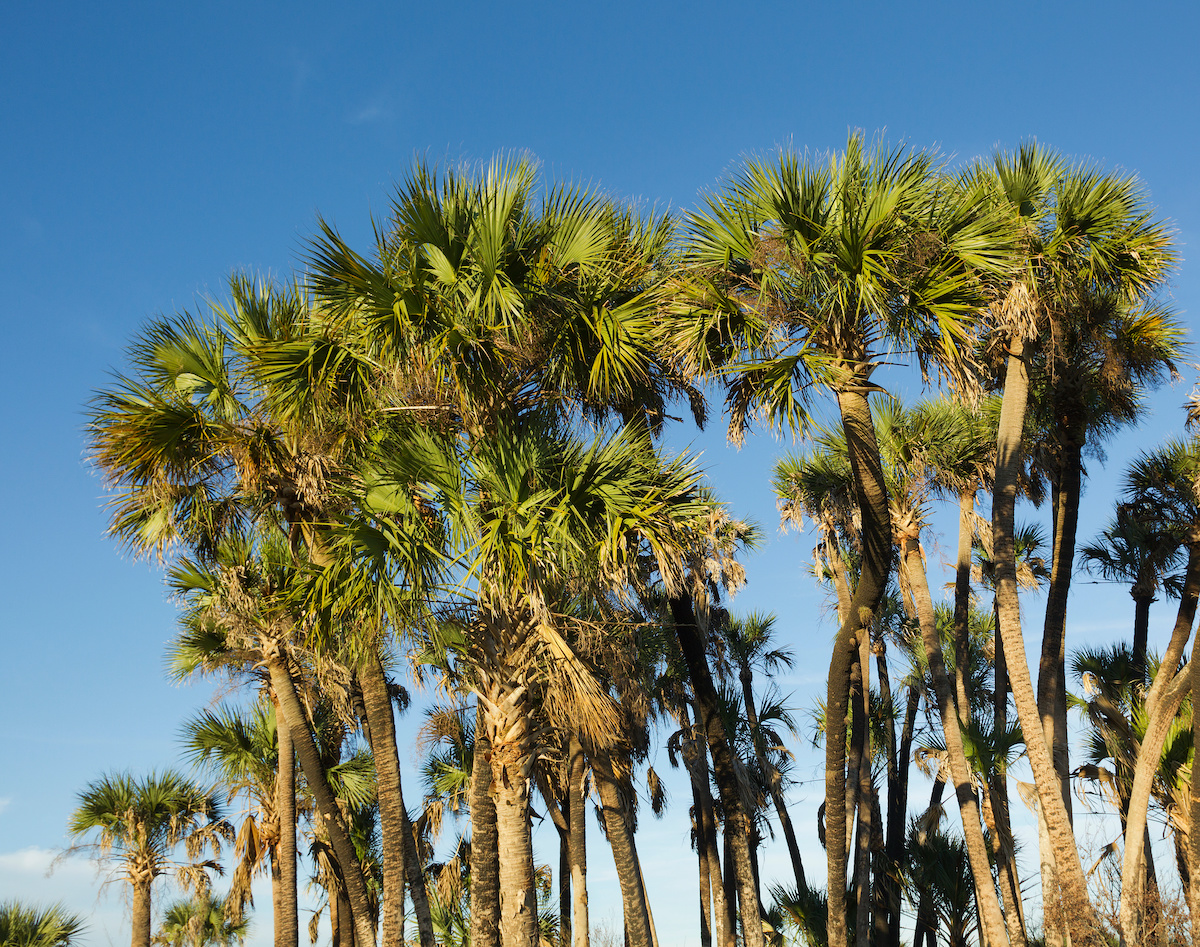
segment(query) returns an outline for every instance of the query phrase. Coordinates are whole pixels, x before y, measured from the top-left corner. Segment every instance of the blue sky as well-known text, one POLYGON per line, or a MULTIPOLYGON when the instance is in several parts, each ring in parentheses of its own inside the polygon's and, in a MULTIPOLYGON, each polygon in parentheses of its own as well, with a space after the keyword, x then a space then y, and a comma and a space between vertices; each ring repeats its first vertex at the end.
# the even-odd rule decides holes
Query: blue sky
MULTIPOLYGON (((967 159, 1033 136, 1063 151, 1138 172, 1179 234, 1184 262, 1172 286, 1175 306, 1192 325, 1200 293, 1191 247, 1200 226, 1197 13, 1186 3, 768 3, 428 4, 96 3, 11 0, 0 11, 0 304, 4 344, 0 353, 0 486, 7 501, 2 559, 0 709, 7 760, 0 773, 0 895, 64 897, 97 920, 88 944, 122 943, 118 899, 97 900, 91 870, 68 866, 46 881, 35 869, 59 846, 76 791, 107 768, 165 766, 175 759, 174 736, 183 718, 211 698, 208 687, 172 688, 162 674, 163 645, 172 634, 173 610, 152 567, 126 560, 105 536, 101 484, 87 469, 81 432, 85 401, 121 362, 123 347, 143 320, 218 293, 232 270, 291 274, 319 212, 360 247, 415 157, 482 160, 499 151, 528 150, 550 175, 593 183, 620 197, 686 210, 750 153, 786 144, 817 150, 839 147, 852 127, 967 159)), ((722 422, 705 435, 681 429, 672 441, 700 448, 721 492, 768 529, 769 545, 747 563, 751 582, 738 606, 771 609, 804 661, 787 686, 804 705, 823 677, 828 632, 803 567, 811 542, 776 535, 769 466, 784 445, 762 436, 737 453, 722 444, 722 422)), ((647 874, 664 945, 693 942, 691 865, 680 795, 664 823, 645 822, 647 874)), ((1128 456, 1182 425, 1178 405, 1195 376, 1188 366, 1183 383, 1153 399, 1157 411, 1145 428, 1110 444, 1107 472, 1096 471, 1081 533, 1091 535, 1106 515, 1112 483, 1128 456)), ((1129 601, 1123 591, 1084 585, 1072 604, 1073 645, 1123 632, 1129 601)), ((604 886, 603 849, 595 849, 592 883, 604 886)), ((796 804, 813 807, 820 787, 800 788, 796 804)), ((815 839, 808 838, 809 865, 821 865, 815 839)), ((796 821, 812 836, 808 809, 796 821)))

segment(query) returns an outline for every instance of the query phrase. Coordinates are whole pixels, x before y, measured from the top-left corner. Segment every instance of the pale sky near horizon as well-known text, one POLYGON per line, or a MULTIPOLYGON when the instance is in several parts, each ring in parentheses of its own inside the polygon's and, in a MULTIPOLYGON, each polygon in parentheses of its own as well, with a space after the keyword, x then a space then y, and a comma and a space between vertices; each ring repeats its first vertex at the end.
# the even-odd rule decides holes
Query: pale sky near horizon
MULTIPOLYGON (((176 733, 185 718, 212 698, 209 686, 173 687, 163 677, 163 646, 173 633, 173 607, 153 566, 128 560, 105 535, 102 486, 86 465, 82 427, 86 400, 121 364, 123 348, 144 320, 220 294, 231 271, 291 274, 320 213, 361 249, 416 155, 458 162, 521 149, 540 159, 548 177, 587 181, 621 198, 687 210, 745 156, 785 144, 820 151, 843 146, 848 128, 942 151, 953 164, 1032 137, 1065 153, 1137 172, 1178 233, 1183 263, 1172 284, 1173 304, 1190 327, 1200 306, 1200 285, 1191 247, 1200 229, 1197 13, 1190 3, 820 3, 399 4, 109 3, 9 1, 0 8, 0 281, 5 345, 0 353, 0 481, 7 503, 0 613, 0 718, 5 764, 0 772, 0 898, 59 899, 94 919, 84 945, 123 944, 128 937, 119 897, 102 897, 91 865, 72 861, 45 878, 79 789, 106 770, 159 768, 178 763, 176 733)), ((777 534, 770 464, 788 445, 761 434, 739 452, 726 446, 716 405, 708 432, 678 427, 670 443, 699 448, 721 496, 765 527, 766 546, 746 561, 750 582, 734 607, 777 612, 781 634, 802 658, 780 685, 804 709, 823 684, 831 631, 807 572, 810 539, 777 534)), ((696 943, 694 862, 687 843, 687 788, 680 783, 664 820, 643 816, 639 844, 663 947, 696 943)), ((1155 395, 1151 419, 1110 443, 1106 467, 1095 464, 1080 536, 1089 539, 1107 519, 1114 484, 1130 456, 1183 429, 1180 405, 1196 376, 1194 347, 1179 385, 1155 395)), ((1127 633, 1133 609, 1125 590, 1080 583, 1072 599, 1070 648, 1127 633)), ((821 785, 810 781, 792 793, 809 874, 824 876, 813 821, 821 785)), ((618 918, 619 899, 608 853, 597 835, 589 872, 597 914, 618 918)), ((804 739, 795 741, 798 779, 818 777, 820 760, 804 739)), ((778 842, 764 864, 768 877, 787 878, 778 842)), ((541 830, 539 857, 556 865, 552 830, 541 830)), ((1161 642, 1170 607, 1158 605, 1151 638, 1161 642)))

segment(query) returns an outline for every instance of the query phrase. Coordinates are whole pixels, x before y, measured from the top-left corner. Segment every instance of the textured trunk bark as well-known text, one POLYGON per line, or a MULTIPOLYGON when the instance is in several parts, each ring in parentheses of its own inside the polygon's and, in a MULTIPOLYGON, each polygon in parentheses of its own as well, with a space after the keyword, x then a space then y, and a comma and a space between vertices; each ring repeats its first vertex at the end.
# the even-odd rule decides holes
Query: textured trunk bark
MULTIPOLYGON (((976 491, 972 488, 961 493, 959 497, 959 528, 954 599, 954 645, 956 654, 961 656, 969 653, 970 643, 969 619, 971 594, 970 577, 972 562, 973 514, 976 491)), ((970 723, 971 709, 967 686, 967 669, 962 660, 955 660, 954 683, 956 699, 960 719, 966 724, 970 723)))
POLYGON ((500 941, 503 947, 538 947, 537 907, 529 808, 529 781, 534 762, 528 689, 521 675, 509 677, 503 669, 503 661, 496 661, 501 667, 496 679, 481 685, 477 695, 484 709, 484 719, 491 747, 492 785, 494 789, 499 863, 500 941))
POLYGON ((856 726, 861 716, 862 722, 861 751, 858 758, 857 830, 854 872, 855 884, 856 912, 855 940, 858 947, 869 947, 871 932, 870 914, 872 901, 871 866, 871 846, 875 831, 872 821, 874 813, 874 785, 872 775, 873 754, 870 736, 869 679, 870 657, 870 636, 868 627, 863 627, 859 633, 858 662, 861 677, 858 698, 855 708, 856 726))
POLYGON ((416 917, 421 947, 435 947, 435 935, 421 866, 415 863, 416 854, 403 796, 393 711, 385 673, 377 656, 372 656, 359 671, 359 681, 369 725, 369 740, 376 765, 377 791, 383 864, 383 918, 381 936, 383 947, 399 947, 406 880, 416 917))
MULTIPOLYGON (((559 867, 558 871, 559 893, 559 931, 558 942, 561 947, 570 947, 573 939, 571 910, 572 906, 570 842, 570 828, 565 832, 559 830, 559 867)), ((566 814, 569 820, 571 801, 568 796, 565 803, 568 810, 566 814)))
POLYGON ((1038 704, 1044 731, 1049 744, 1068 816, 1073 817, 1069 777, 1065 659, 1065 623, 1074 559, 1081 488, 1081 445, 1066 444, 1057 482, 1054 487, 1054 541, 1050 585, 1048 590, 1038 680, 1038 704))
POLYGON ((712 905, 708 853, 700 813, 700 803, 693 786, 693 832, 695 837, 698 867, 698 884, 700 919, 700 947, 712 947, 712 905))
MULTIPOLYGON (((877 813, 874 822, 877 838, 876 846, 882 870, 876 872, 874 888, 873 925, 872 941, 879 947, 889 947, 894 921, 892 911, 892 872, 886 865, 890 857, 888 840, 891 830, 890 817, 886 824, 883 820, 882 810, 878 808, 878 793, 876 793, 877 813)), ((876 667, 878 675, 884 741, 885 773, 889 810, 898 774, 896 754, 897 748, 894 720, 895 709, 886 659, 886 647, 882 638, 875 647, 876 667)))
POLYGON ((491 746, 481 708, 477 708, 475 741, 470 792, 471 848, 470 932, 472 947, 500 947, 499 930, 500 905, 499 884, 499 862, 495 803, 492 791, 491 746))
POLYGON ((860 629, 868 627, 885 591, 892 559, 891 522, 881 460, 865 388, 839 390, 837 395, 861 521, 860 533, 862 546, 861 570, 848 613, 835 638, 827 685, 826 788, 826 838, 828 893, 828 938, 830 947, 842 947, 847 941, 845 906, 848 846, 846 823, 846 728, 849 724, 850 669, 853 662, 860 629))
POLYGON ((132 936, 131 943, 132 947, 150 947, 151 939, 151 890, 153 878, 149 877, 139 878, 132 883, 132 936))
POLYGON ((1146 695, 1147 726, 1135 764, 1124 843, 1120 912, 1123 943, 1132 947, 1141 943, 1141 912, 1144 901, 1143 840, 1151 791, 1164 744, 1179 706, 1191 688, 1190 674, 1168 672, 1177 667, 1190 637, 1200 595, 1200 540, 1189 543, 1185 579, 1173 631, 1157 675, 1146 695))
POLYGON ((1098 928, 1087 892, 1086 883, 1054 764, 1041 725, 1041 719, 1029 672, 1021 627, 1015 556, 1015 503, 1022 456, 1022 437, 1029 382, 1023 342, 1014 338, 1009 355, 997 439, 996 483, 993 504, 993 547, 996 564, 997 603, 1003 644, 1009 663, 1009 677, 1041 806, 1045 810, 1059 876, 1060 892, 1045 892, 1050 905, 1059 894, 1073 923, 1078 923, 1081 936, 1075 939, 1080 947, 1096 940, 1098 928))
POLYGON ((285 724, 283 715, 279 712, 277 702, 272 694, 277 716, 278 765, 275 792, 275 804, 279 825, 279 840, 276 853, 278 868, 278 882, 274 888, 275 916, 274 947, 299 947, 299 921, 297 868, 295 756, 291 728, 285 724))
POLYGON ((744 907, 740 913, 738 900, 739 888, 733 852, 733 845, 727 822, 723 827, 724 863, 724 873, 725 901, 727 920, 727 927, 731 938, 736 939, 738 916, 742 916, 744 933, 744 907))
POLYGON ((272 686, 282 712, 284 724, 290 729, 293 745, 307 784, 316 804, 317 816, 321 821, 332 847, 344 880, 358 947, 375 947, 375 930, 372 922, 366 887, 358 857, 335 796, 326 776, 316 745, 297 695, 288 660, 280 645, 278 650, 270 651, 266 658, 272 686))
POLYGON ((986 843, 981 826, 981 816, 969 764, 966 757, 951 683, 946 670, 932 600, 924 567, 924 555, 917 537, 907 536, 903 542, 902 561, 918 615, 928 664, 933 682, 946 745, 950 774, 955 786, 979 911, 980 931, 988 944, 1000 947, 1006 943, 1005 922, 992 878, 986 843))
POLYGON ((601 802, 606 835, 612 851, 622 898, 625 929, 628 935, 630 947, 652 947, 649 918, 633 838, 626 815, 626 808, 609 753, 600 751, 591 754, 593 776, 601 802))
POLYGON ((353 914, 343 889, 337 888, 335 898, 337 907, 336 916, 337 935, 336 933, 337 947, 355 947, 355 941, 353 921, 353 914))
POLYGON ((587 881, 586 817, 586 796, 585 792, 586 762, 582 747, 577 734, 571 734, 568 746, 568 792, 570 799, 569 825, 570 829, 570 853, 572 882, 573 930, 574 947, 589 947, 589 915, 587 881))
MULTIPOLYGON (((853 708, 850 726, 850 737, 848 745, 846 761, 846 805, 845 816, 847 845, 852 843, 861 783, 861 769, 867 733, 866 720, 862 713, 862 688, 861 665, 858 659, 856 643, 856 655, 851 665, 850 676, 849 705, 853 708)), ((827 718, 827 739, 829 722, 827 718)))
POLYGON ((725 814, 726 834, 733 849, 738 896, 741 903, 746 947, 765 947, 749 849, 749 819, 742 802, 731 747, 719 714, 717 693, 711 677, 704 645, 696 620, 692 601, 687 594, 669 600, 677 637, 686 662, 703 729, 707 739, 713 763, 713 769, 725 814))

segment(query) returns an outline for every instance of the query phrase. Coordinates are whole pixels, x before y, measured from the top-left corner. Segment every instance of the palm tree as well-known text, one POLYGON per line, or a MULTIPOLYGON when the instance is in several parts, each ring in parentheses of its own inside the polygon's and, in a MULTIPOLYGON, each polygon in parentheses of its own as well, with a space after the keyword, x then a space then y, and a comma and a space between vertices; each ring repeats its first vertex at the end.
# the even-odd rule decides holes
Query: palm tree
POLYGON ((1150 607, 1155 600, 1160 586, 1176 599, 1180 593, 1181 577, 1170 573, 1183 559, 1181 538, 1175 525, 1160 518, 1153 509, 1135 509, 1127 504, 1119 504, 1113 521, 1093 542, 1081 548, 1081 559, 1085 568, 1107 580, 1130 583, 1130 594, 1136 604, 1133 634, 1133 656, 1137 686, 1142 687, 1145 679, 1150 607))
POLYGON ((167 907, 159 931, 153 939, 153 943, 175 947, 240 947, 249 933, 250 921, 238 913, 236 919, 229 914, 227 899, 207 892, 194 898, 177 901, 167 907))
MULTIPOLYGON (((1005 921, 991 876, 987 845, 982 831, 980 807, 966 753, 962 730, 970 728, 970 705, 965 686, 965 662, 953 664, 964 698, 962 707, 950 679, 924 563, 925 554, 921 538, 925 527, 930 488, 935 475, 925 453, 950 433, 940 429, 944 417, 933 410, 907 412, 894 400, 876 406, 872 413, 890 504, 890 519, 899 551, 901 588, 918 621, 924 646, 925 664, 930 675, 947 748, 949 766, 962 816, 966 845, 976 885, 981 915, 980 925, 990 942, 1001 943, 1005 937, 1005 921)), ((842 469, 850 469, 849 437, 831 433, 818 438, 819 450, 840 457, 842 469)), ((859 913, 856 930, 868 926, 863 912, 859 913)), ((959 658, 967 656, 964 648, 959 658)))
MULTIPOLYGON (((303 294, 232 279, 230 309, 213 305, 216 326, 187 314, 157 321, 142 333, 130 351, 134 371, 94 397, 89 425, 95 460, 117 492, 110 531, 137 552, 164 555, 180 542, 189 546, 202 573, 227 538, 245 545, 244 535, 283 530, 295 565, 322 567, 326 561, 326 526, 345 506, 331 488, 360 431, 365 392, 362 368, 303 294)), ((304 745, 308 729, 295 690, 287 639, 268 634, 262 642, 261 659, 270 674, 274 695, 340 857, 348 865, 346 881, 357 913, 360 947, 372 947, 376 936, 368 923, 365 882, 356 871, 352 846, 331 792, 320 791, 323 774, 310 770, 317 758, 304 745)), ((238 614, 237 603, 254 599, 237 581, 224 582, 227 618, 238 614)), ((239 615, 246 628, 262 628, 254 614, 239 615)))
MULTIPOLYGON (((736 180, 691 217, 691 254, 698 281, 689 347, 698 368, 712 371, 735 339, 747 354, 730 370, 731 433, 739 438, 755 410, 799 432, 806 426, 808 393, 815 384, 833 390, 850 446, 855 500, 861 520, 862 567, 851 610, 836 639, 829 675, 828 713, 846 719, 851 667, 861 624, 880 604, 893 557, 886 489, 867 400, 881 345, 916 351, 923 367, 934 362, 953 373, 959 363, 969 315, 980 302, 971 272, 998 266, 1000 250, 991 224, 979 214, 979 193, 947 187, 927 154, 866 148, 860 135, 852 135, 843 154, 822 163, 785 154, 776 161, 752 161, 736 180)), ((845 943, 842 901, 847 855, 845 820, 846 745, 840 728, 834 727, 826 744, 826 792, 830 943, 845 943)))
POLYGON ((250 887, 253 875, 265 869, 271 871, 274 931, 277 944, 284 945, 297 924, 295 787, 292 761, 281 762, 281 752, 291 752, 290 745, 281 748, 274 707, 261 697, 246 713, 227 707, 205 711, 183 725, 184 750, 194 763, 214 770, 225 788, 229 803, 243 793, 249 798, 246 813, 235 839, 236 866, 228 899, 231 919, 240 918, 246 902, 252 900, 250 887))
POLYGON ((597 582, 628 582, 634 555, 645 541, 664 564, 675 562, 674 584, 682 577, 681 550, 687 547, 689 529, 712 509, 696 492, 697 475, 686 457, 664 465, 644 435, 628 431, 586 447, 530 419, 525 426, 468 445, 456 438, 437 438, 429 430, 413 430, 395 444, 384 445, 377 464, 389 483, 421 494, 429 512, 444 516, 458 542, 476 616, 467 632, 465 680, 481 705, 490 745, 500 854, 501 934, 503 943, 534 943, 536 920, 528 800, 536 740, 532 711, 539 705, 553 727, 579 730, 587 743, 604 748, 611 743, 616 721, 613 705, 597 678, 570 643, 572 615, 561 606, 561 583, 595 588, 597 582))
POLYGON ((767 746, 760 728, 753 688, 754 671, 756 666, 768 674, 779 667, 792 667, 792 655, 790 649, 773 647, 772 634, 776 616, 753 613, 742 619, 733 618, 721 627, 721 637, 728 649, 729 656, 736 668, 742 691, 742 705, 746 712, 756 761, 764 778, 787 844, 797 887, 805 885, 804 871, 795 834, 782 793, 782 780, 778 771, 767 759, 767 746))
MULTIPOLYGON (((972 178, 992 190, 997 208, 1008 216, 1018 246, 1013 276, 997 288, 997 301, 990 311, 997 325, 991 338, 1003 364, 1003 398, 998 430, 993 522, 998 611, 1013 691, 1049 833, 1057 877, 1044 879, 1044 889, 1052 894, 1049 904, 1061 893, 1062 909, 1086 938, 1092 935, 1091 909, 1070 823, 1065 731, 1065 690, 1060 686, 1062 606, 1049 603, 1042 666, 1045 683, 1035 698, 1028 676, 1020 624, 1013 531, 1016 494, 1023 461, 1022 437, 1031 389, 1031 366, 1036 357, 1058 357, 1053 340, 1064 336, 1071 321, 1096 300, 1111 299, 1140 319, 1139 305, 1164 277, 1174 258, 1164 226, 1152 220, 1135 179, 1102 174, 1090 167, 1066 167, 1059 157, 1031 143, 1014 154, 997 154, 992 169, 977 168, 972 178)), ((1055 554, 1061 563, 1054 602, 1064 593, 1073 555, 1072 486, 1064 482, 1056 528, 1062 528, 1055 554)), ((1156 371, 1132 362, 1128 382, 1136 390, 1140 371, 1156 371)), ((1061 930, 1051 910, 1047 927, 1061 930)), ((1146 326, 1161 318, 1152 312, 1146 326)))
POLYGON ((74 938, 84 930, 84 923, 80 917, 68 913, 62 905, 54 905, 44 908, 31 907, 14 900, 0 902, 0 944, 10 947, 69 947, 74 938))
POLYGON ((177 773, 169 770, 138 779, 127 773, 109 774, 91 783, 78 795, 79 803, 68 824, 68 831, 78 839, 92 839, 79 842, 69 851, 91 850, 99 860, 115 862, 132 890, 132 947, 149 947, 151 936, 151 891, 154 879, 170 873, 185 886, 203 890, 207 885, 207 871, 218 869, 218 862, 200 859, 205 849, 210 849, 216 858, 222 840, 231 840, 232 832, 212 794, 177 773), (174 860, 174 851, 183 844, 189 860, 182 862, 174 860))
MULTIPOLYGON (((1188 674, 1180 667, 1200 599, 1200 497, 1197 493, 1197 477, 1200 472, 1200 451, 1194 441, 1171 441, 1156 451, 1141 456, 1130 466, 1125 479, 1125 500, 1135 510, 1148 510, 1179 528, 1183 545, 1187 548, 1187 559, 1175 623, 1160 665, 1162 671, 1153 679, 1145 696, 1147 722, 1133 773, 1121 871, 1122 893, 1120 912, 1122 931, 1127 943, 1136 943, 1141 931, 1141 906, 1144 901, 1143 880, 1146 872, 1143 860, 1146 817, 1160 756, 1189 687, 1195 692, 1200 662, 1190 661, 1188 674)), ((1187 898, 1194 917, 1198 915, 1194 888, 1187 898)), ((1197 873, 1192 873, 1191 885, 1197 885, 1197 873)))

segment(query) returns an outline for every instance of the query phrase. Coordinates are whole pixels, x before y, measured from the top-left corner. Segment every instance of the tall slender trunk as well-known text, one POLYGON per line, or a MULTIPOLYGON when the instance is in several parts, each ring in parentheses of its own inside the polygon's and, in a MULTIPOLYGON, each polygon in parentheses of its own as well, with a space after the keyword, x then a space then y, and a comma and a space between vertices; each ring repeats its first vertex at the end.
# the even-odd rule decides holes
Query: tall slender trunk
POLYGON ((1148 643, 1148 629, 1150 608, 1155 599, 1152 588, 1149 594, 1142 594, 1134 596, 1135 606, 1135 617, 1133 633, 1133 650, 1132 655, 1135 686, 1144 692, 1147 667, 1146 658, 1148 643))
MULTIPOLYGON (((846 769, 847 774, 845 800, 846 839, 848 845, 852 842, 861 785, 861 769, 864 756, 867 733, 867 719, 862 712, 862 667, 858 657, 856 644, 856 654, 850 668, 850 688, 849 695, 850 705, 853 709, 850 724, 850 738, 848 743, 846 769)), ((827 731, 830 722, 827 718, 827 731)))
MULTIPOLYGON (((923 889, 918 899, 917 912, 914 933, 913 947, 922 947, 926 943, 931 947, 935 947, 937 920, 930 893, 923 889)), ((927 812, 939 807, 947 780, 935 777, 927 812)), ((939 772, 938 776, 944 775, 939 772)))
POLYGON ((509 680, 502 669, 496 679, 480 683, 477 693, 481 704, 491 746, 492 784, 494 788, 499 864, 500 940, 503 947, 537 947, 538 939, 536 892, 529 808, 529 780, 534 763, 528 689, 519 675, 509 680))
POLYGON ((375 947, 376 942, 367 893, 360 863, 340 808, 325 773, 314 739, 299 701, 283 643, 278 643, 275 648, 267 650, 267 664, 273 690, 279 703, 285 725, 290 729, 294 748, 307 784, 316 804, 317 814, 328 837, 343 876, 358 947, 375 947))
MULTIPOLYGON (((878 846, 880 869, 876 871, 874 917, 872 938, 877 947, 890 947, 893 927, 899 919, 893 915, 892 888, 896 886, 893 876, 896 866, 890 863, 889 837, 892 830, 890 813, 885 829, 881 811, 876 821, 876 830, 881 840, 878 846)), ((884 739, 885 773, 889 811, 898 777, 897 746, 895 728, 895 708, 886 658, 886 646, 881 636, 874 649, 878 674, 884 739)))
POLYGON ((725 816, 725 830, 733 851, 738 896, 741 903, 746 947, 765 947, 749 849, 749 818, 742 801, 731 747, 720 717, 717 693, 711 677, 703 640, 698 627, 691 597, 684 593, 669 600, 677 637, 686 662, 704 733, 708 741, 715 776, 725 816))
POLYGON ((957 657, 954 668, 954 684, 959 716, 965 725, 969 725, 971 713, 970 701, 967 688, 967 670, 963 657, 969 653, 970 645, 969 617, 970 613, 970 577, 972 562, 973 516, 976 491, 972 488, 961 492, 959 498, 959 527, 954 598, 954 646, 957 657))
POLYGON ((835 638, 827 683, 826 786, 826 839, 828 894, 827 926, 829 947, 842 947, 847 941, 845 906, 848 850, 846 820, 846 729, 849 724, 850 673, 860 630, 868 626, 885 592, 892 559, 891 522, 882 464, 871 416, 866 387, 840 389, 837 394, 861 522, 862 566, 849 611, 835 638))
POLYGON ((608 751, 593 751, 591 755, 593 776, 600 797, 606 835, 612 851, 621 892, 625 929, 628 935, 630 947, 652 947, 649 918, 632 834, 626 815, 626 807, 608 751))
POLYGON ((711 794, 707 744, 702 725, 702 715, 697 705, 695 727, 688 721, 687 704, 680 706, 681 724, 691 734, 690 743, 685 740, 685 764, 689 761, 686 751, 689 745, 694 748, 690 763, 693 791, 699 801, 702 832, 701 843, 706 850, 709 875, 700 882, 707 885, 712 897, 713 929, 718 947, 734 947, 736 936, 733 926, 728 922, 732 912, 727 909, 727 895, 722 873, 715 805, 711 794))
POLYGON ((470 934, 473 947, 500 947, 499 930, 500 905, 499 884, 499 863, 495 801, 492 792, 491 745, 480 704, 477 711, 470 797, 471 845, 470 934))
POLYGON ((733 852, 733 842, 727 821, 723 826, 724 870, 725 903, 727 920, 727 929, 731 938, 736 938, 737 924, 740 915, 743 922, 743 940, 745 928, 745 909, 743 905, 739 912, 738 896, 740 891, 737 875, 735 858, 733 852))
POLYGON ((740 669, 739 677, 742 688, 744 703, 758 765, 766 780, 768 791, 776 811, 789 853, 798 890, 805 886, 805 876, 794 828, 783 797, 780 773, 767 759, 753 692, 753 677, 751 668, 746 666, 740 669))
POLYGON ((712 947, 712 903, 710 879, 710 869, 708 861, 708 850, 705 839, 699 800, 693 786, 693 832, 695 839, 698 865, 700 926, 700 947, 712 947))
POLYGON ((1041 806, 1045 810, 1059 876, 1060 892, 1046 891, 1047 902, 1052 904, 1060 894, 1067 912, 1080 929, 1079 943, 1095 942, 1097 928, 1069 818, 1060 789, 1058 777, 1043 730, 1027 662, 1021 627, 1015 556, 1015 503, 1022 456, 1022 438, 1029 383, 1023 340, 1015 338, 1011 341, 997 439, 997 458, 995 492, 993 503, 993 548, 996 565, 996 592, 1001 635, 1009 664, 1009 677, 1041 806))
POLYGON ((399 947, 405 885, 410 893, 417 922, 421 947, 435 947, 435 938, 423 873, 417 858, 410 824, 404 804, 393 710, 384 669, 376 654, 363 663, 358 675, 369 726, 368 736, 376 766, 377 791, 383 864, 383 920, 381 934, 383 947, 399 947))
POLYGON ((279 826, 279 837, 274 864, 278 863, 278 880, 274 888, 275 921, 274 938, 275 947, 299 947, 299 911, 298 907, 295 756, 291 728, 285 724, 283 715, 279 713, 277 700, 271 695, 276 708, 277 718, 278 764, 275 791, 275 805, 279 826))
POLYGON ((988 944, 998 947, 1006 943, 1005 922, 991 874, 987 848, 981 825, 981 816, 969 764, 966 757, 953 690, 946 669, 931 596, 924 567, 924 555, 917 537, 910 535, 903 538, 902 561, 918 615, 942 725, 950 771, 955 787, 979 911, 980 929, 988 944))
POLYGON ((150 947, 151 939, 151 890, 153 878, 148 873, 146 877, 138 877, 132 884, 132 936, 131 943, 132 947, 150 947))
POLYGON ((1191 688, 1190 674, 1175 673, 1191 634, 1200 595, 1200 536, 1194 533, 1189 538, 1185 580, 1171 637, 1160 664, 1160 668, 1145 697, 1147 724, 1135 765, 1131 790, 1122 861, 1120 914, 1123 943, 1132 947, 1141 943, 1142 905, 1144 901, 1143 839, 1151 791, 1164 746, 1178 708, 1191 688))
MULTIPOLYGON (((1006 913, 1006 920, 1009 924, 1010 940, 1018 944, 1027 937, 1024 910, 1015 855, 1015 840, 1012 832, 1006 769, 994 767, 986 780, 995 813, 1003 857, 998 866, 1009 909, 1006 913), (1014 919, 1020 926, 1020 937, 1014 940, 1012 933, 1014 919)), ((997 737, 1008 730, 1008 701, 1009 687, 1007 665, 1002 638, 999 632, 999 620, 993 600, 994 624, 994 641, 993 732, 997 737)))
MULTIPOLYGON (((572 802, 569 791, 564 800, 568 827, 566 831, 559 829, 559 861, 558 872, 559 894, 559 933, 558 940, 560 947, 569 947, 572 943, 572 906, 571 859, 570 850, 571 840, 569 824, 572 802)), ((564 770, 569 765, 569 761, 564 760, 564 770)))
POLYGON ((858 660, 860 671, 859 695, 855 706, 855 724, 862 720, 861 749, 858 762, 858 790, 856 850, 854 867, 856 910, 855 940, 858 947, 868 947, 871 934, 870 911, 872 902, 871 867, 871 848, 875 830, 871 820, 874 814, 874 784, 872 776, 872 764, 873 756, 870 735, 870 686, 869 679, 870 657, 870 629, 865 626, 860 630, 858 660))
POLYGON ((583 749, 577 733, 571 733, 568 745, 568 780, 570 843, 569 849, 572 879, 573 929, 574 947, 589 947, 589 915, 587 881, 586 816, 586 797, 585 793, 586 763, 583 749))
POLYGON ((908 785, 912 755, 911 749, 915 731, 915 723, 920 701, 920 687, 909 685, 900 741, 895 762, 895 775, 889 775, 887 826, 885 848, 889 870, 887 881, 889 931, 885 947, 900 947, 901 895, 901 871, 905 855, 908 785))

